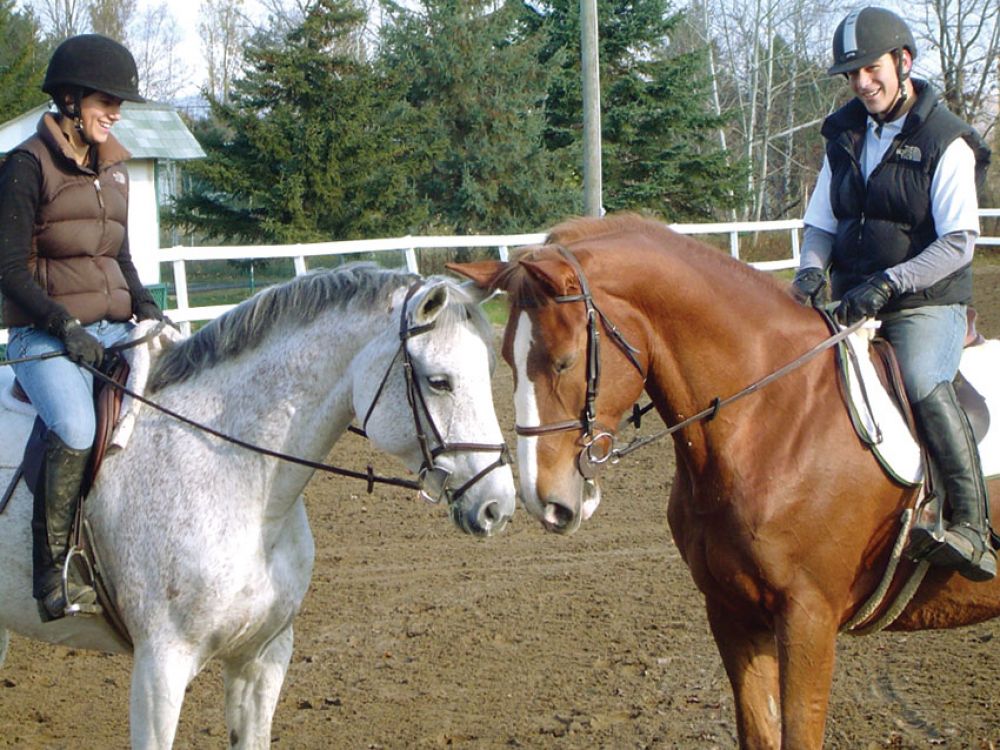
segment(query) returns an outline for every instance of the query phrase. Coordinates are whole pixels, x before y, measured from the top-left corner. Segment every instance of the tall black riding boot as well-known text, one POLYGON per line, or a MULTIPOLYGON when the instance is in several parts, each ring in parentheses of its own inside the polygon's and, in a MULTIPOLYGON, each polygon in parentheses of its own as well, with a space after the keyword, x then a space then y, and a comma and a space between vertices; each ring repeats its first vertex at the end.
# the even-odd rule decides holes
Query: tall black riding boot
POLYGON ((34 516, 32 521, 33 541, 33 595, 38 601, 40 614, 44 622, 59 618, 81 607, 90 608, 96 601, 96 593, 92 587, 78 581, 73 571, 68 575, 65 590, 63 584, 63 570, 67 555, 71 528, 79 499, 80 487, 91 451, 71 449, 54 433, 49 432, 46 437, 45 455, 34 499, 34 516))
POLYGON ((917 527, 910 536, 914 548, 931 550, 924 556, 931 564, 954 569, 970 580, 985 581, 993 578, 997 571, 997 558, 989 539, 989 501, 974 435, 967 416, 959 403, 951 382, 942 382, 926 397, 913 406, 927 448, 938 471, 950 512, 943 539, 934 538, 931 529, 917 527))

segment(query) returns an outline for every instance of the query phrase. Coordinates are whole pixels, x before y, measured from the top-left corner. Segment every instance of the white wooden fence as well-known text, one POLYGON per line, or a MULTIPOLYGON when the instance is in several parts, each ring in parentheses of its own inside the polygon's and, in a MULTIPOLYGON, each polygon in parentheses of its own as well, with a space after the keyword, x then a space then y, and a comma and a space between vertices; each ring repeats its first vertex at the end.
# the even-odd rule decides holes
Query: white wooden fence
MULTIPOLYGON (((402 264, 412 271, 419 272, 418 251, 431 252, 436 249, 455 248, 495 248, 500 259, 507 260, 510 248, 542 242, 545 234, 532 234, 425 237, 406 236, 397 238, 263 246, 177 246, 160 250, 159 262, 172 264, 177 305, 166 312, 187 331, 192 321, 211 320, 235 305, 191 306, 187 278, 187 263, 200 261, 292 258, 296 276, 308 271, 308 259, 313 257, 390 252, 398 253, 402 264)), ((714 223, 710 224, 671 224, 672 228, 681 233, 696 235, 728 235, 730 255, 740 260, 740 237, 766 232, 788 232, 791 257, 751 263, 757 268, 770 271, 794 268, 798 266, 800 234, 803 224, 801 219, 779 221, 714 223)), ((1000 236, 982 236, 977 243, 982 246, 1000 246, 1000 236)), ((1000 209, 980 209, 981 218, 1000 217, 1000 209)), ((0 343, 6 343, 6 330, 0 329, 0 343)))
MULTIPOLYGON (((425 237, 406 236, 398 238, 269 246, 174 247, 160 251, 160 262, 173 264, 176 306, 167 311, 171 318, 187 330, 191 321, 209 320, 230 309, 233 305, 191 307, 187 286, 186 264, 193 261, 292 258, 297 276, 308 271, 308 259, 312 257, 388 252, 396 252, 409 270, 419 272, 418 251, 428 252, 448 248, 495 248, 500 259, 507 260, 511 248, 543 242, 545 233, 526 234, 425 237)), ((799 257, 799 233, 802 227, 802 220, 697 224, 671 224, 672 228, 684 234, 729 235, 729 249, 732 256, 740 259, 740 235, 767 232, 788 232, 790 240, 790 257, 778 260, 757 262, 752 265, 765 270, 777 270, 797 267, 799 257)))

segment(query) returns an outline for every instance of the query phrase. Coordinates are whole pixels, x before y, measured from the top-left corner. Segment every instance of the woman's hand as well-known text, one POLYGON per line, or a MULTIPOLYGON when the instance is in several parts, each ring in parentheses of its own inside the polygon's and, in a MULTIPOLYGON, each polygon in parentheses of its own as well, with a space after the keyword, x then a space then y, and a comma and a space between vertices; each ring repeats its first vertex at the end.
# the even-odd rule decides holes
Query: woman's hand
POLYGON ((61 325, 57 335, 64 342, 69 359, 78 364, 86 364, 95 368, 99 367, 103 359, 105 349, 99 340, 83 328, 79 321, 75 319, 68 319, 61 325))

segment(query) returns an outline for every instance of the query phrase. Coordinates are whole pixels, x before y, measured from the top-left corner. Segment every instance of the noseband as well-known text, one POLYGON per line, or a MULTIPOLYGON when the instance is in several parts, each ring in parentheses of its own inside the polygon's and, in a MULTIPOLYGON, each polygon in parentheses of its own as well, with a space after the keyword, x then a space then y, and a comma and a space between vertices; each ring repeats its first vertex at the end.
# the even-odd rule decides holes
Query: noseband
POLYGON ((409 302, 422 285, 423 281, 417 281, 409 287, 401 307, 399 332, 400 344, 389 364, 362 423, 362 435, 366 430, 368 422, 386 386, 395 363, 401 358, 408 402, 410 406, 417 438, 423 458, 419 472, 421 497, 432 503, 438 503, 445 498, 450 505, 459 500, 470 488, 493 470, 510 463, 509 451, 505 443, 493 444, 446 441, 435 424, 419 384, 414 365, 407 343, 410 338, 430 331, 436 326, 436 320, 421 326, 409 327, 407 323, 407 309, 409 302), (448 485, 452 474, 449 470, 435 463, 436 459, 443 454, 466 452, 495 452, 499 453, 498 458, 454 491, 448 485), (431 428, 431 438, 424 429, 424 419, 431 428))
POLYGON ((536 426, 515 425, 516 435, 527 437, 535 437, 562 432, 579 430, 583 432, 582 448, 577 461, 579 472, 587 479, 593 479, 598 468, 612 457, 614 444, 614 431, 599 425, 596 416, 596 401, 598 396, 601 366, 600 357, 600 332, 599 321, 614 342, 645 380, 645 374, 637 357, 639 350, 630 344, 619 329, 600 309, 594 301, 590 287, 579 261, 569 250, 559 244, 558 251, 574 270, 580 287, 580 294, 553 296, 555 303, 583 302, 586 313, 587 327, 586 395, 584 408, 580 418, 536 426))

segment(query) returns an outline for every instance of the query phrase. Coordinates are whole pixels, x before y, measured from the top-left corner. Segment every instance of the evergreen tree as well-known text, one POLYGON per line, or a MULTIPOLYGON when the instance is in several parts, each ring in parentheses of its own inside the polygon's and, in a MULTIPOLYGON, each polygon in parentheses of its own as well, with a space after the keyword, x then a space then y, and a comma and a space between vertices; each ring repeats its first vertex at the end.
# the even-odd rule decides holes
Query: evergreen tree
POLYGON ((270 243, 306 242, 390 235, 410 231, 426 217, 426 211, 412 191, 404 140, 393 118, 392 94, 376 77, 366 61, 357 59, 349 40, 365 19, 352 0, 316 0, 301 26, 279 40, 262 36, 246 50, 247 73, 235 82, 227 102, 212 101, 213 121, 198 129, 207 158, 189 164, 195 187, 176 200, 170 221, 213 238, 270 243))
POLYGON ((548 225, 574 209, 574 197, 558 179, 559 169, 552 153, 544 147, 545 99, 552 71, 539 64, 540 37, 526 32, 522 2, 495 3, 479 0, 423 0, 418 11, 391 4, 389 22, 383 26, 380 62, 384 77, 402 87, 404 99, 400 113, 410 139, 420 145, 410 153, 420 161, 415 165, 418 194, 432 206, 433 221, 444 230, 458 233, 517 232, 548 225))
POLYGON ((49 49, 41 40, 41 34, 37 21, 30 12, 15 11, 14 0, 0 0, 0 114, 0 119, 6 121, 46 101, 48 96, 40 90, 48 60, 49 49))
MULTIPOLYGON (((709 82, 705 74, 704 54, 700 51, 671 55, 668 38, 681 18, 672 12, 668 0, 598 0, 599 45, 601 89, 604 206, 608 210, 649 210, 672 220, 712 219, 719 210, 739 204, 745 166, 719 147, 716 134, 721 122, 710 110, 709 82)), ((580 5, 578 0, 552 0, 534 4, 533 24, 547 32, 548 40, 539 59, 545 64, 555 60, 561 73, 549 89, 546 140, 549 147, 582 164, 580 145, 582 138, 582 101, 580 63, 580 5)))

